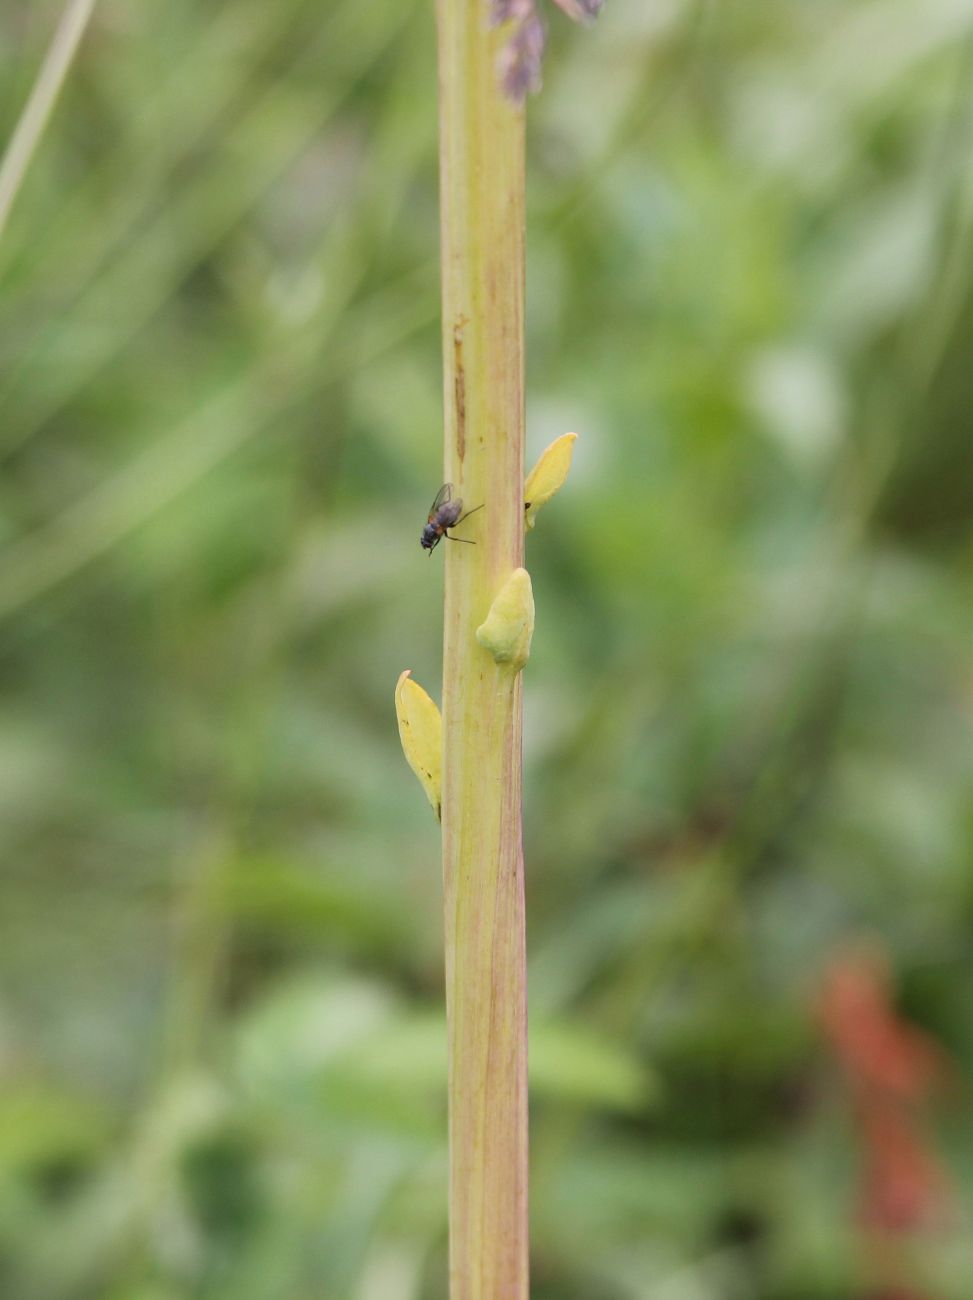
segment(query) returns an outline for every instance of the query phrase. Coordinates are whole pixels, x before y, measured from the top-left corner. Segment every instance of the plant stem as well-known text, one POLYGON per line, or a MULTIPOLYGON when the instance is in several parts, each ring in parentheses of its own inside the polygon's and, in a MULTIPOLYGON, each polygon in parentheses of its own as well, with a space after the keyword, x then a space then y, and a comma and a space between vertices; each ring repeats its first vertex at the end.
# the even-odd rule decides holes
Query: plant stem
POLYGON ((36 150, 94 8, 95 0, 69 0, 54 35, 28 100, 0 163, 0 236, 2 236, 14 201, 36 150))
POLYGON ((500 587, 522 562, 524 533, 523 468, 524 112, 503 98, 496 71, 502 33, 488 30, 486 0, 438 0, 443 326, 445 401, 445 476, 468 507, 486 506, 461 530, 476 546, 446 544, 445 571, 443 836, 446 984, 449 1049, 450 1221, 450 1300, 525 1300, 528 1294, 526 1004, 521 788, 522 695, 520 673, 496 662, 474 637, 500 587))

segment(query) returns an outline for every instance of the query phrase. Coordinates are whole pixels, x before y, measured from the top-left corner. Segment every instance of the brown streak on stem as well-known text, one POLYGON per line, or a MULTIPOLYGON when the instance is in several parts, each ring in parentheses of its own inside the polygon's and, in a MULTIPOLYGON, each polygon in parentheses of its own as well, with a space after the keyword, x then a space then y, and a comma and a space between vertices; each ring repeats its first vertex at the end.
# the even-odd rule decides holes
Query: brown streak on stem
POLYGON ((454 394, 456 421, 456 444, 458 460, 463 461, 466 447, 466 414, 465 371, 463 361, 463 332, 468 320, 465 316, 460 316, 454 324, 453 333, 454 357, 454 394))

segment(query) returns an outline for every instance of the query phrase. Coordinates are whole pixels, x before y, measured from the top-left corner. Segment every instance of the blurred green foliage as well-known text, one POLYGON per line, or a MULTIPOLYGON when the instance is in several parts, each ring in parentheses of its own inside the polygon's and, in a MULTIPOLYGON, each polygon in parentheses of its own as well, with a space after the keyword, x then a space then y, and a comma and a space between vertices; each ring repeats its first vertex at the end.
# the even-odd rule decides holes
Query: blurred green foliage
MULTIPOLYGON (((434 25, 430 3, 354 0, 102 0, 0 248, 0 855, 0 1296, 16 1300, 441 1300, 445 1283, 444 1053, 437 829, 399 751, 391 694, 402 667, 437 695, 442 575, 417 538, 441 474, 434 25)), ((943 1042, 968 1080, 973 1066, 973 452, 973 13, 967 0, 872 0, 723 5, 707 0, 613 0, 588 33, 553 19, 544 93, 529 106, 529 450, 570 428, 580 432, 572 478, 528 539, 538 621, 527 678, 526 805, 533 1075, 532 1202, 535 1300, 851 1300, 869 1285, 854 1213, 859 1165, 849 1101, 815 1027, 813 1001, 823 965, 864 931, 889 948, 908 1013, 943 1042)), ((11 0, 0 16, 0 126, 10 135, 60 10, 53 0, 11 0)), ((909 1242, 917 1276, 943 1300, 970 1300, 973 1246, 956 1233, 909 1242)), ((958 1185, 973 1178, 973 1119, 963 1083, 935 1133, 958 1185)))

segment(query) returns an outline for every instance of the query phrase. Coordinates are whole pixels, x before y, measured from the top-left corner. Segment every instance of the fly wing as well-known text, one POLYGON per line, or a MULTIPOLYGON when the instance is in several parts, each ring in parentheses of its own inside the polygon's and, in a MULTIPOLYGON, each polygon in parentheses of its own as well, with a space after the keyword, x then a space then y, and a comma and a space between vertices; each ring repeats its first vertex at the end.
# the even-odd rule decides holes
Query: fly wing
POLYGON ((451 500, 452 490, 452 483, 444 483, 440 489, 430 509, 428 519, 431 522, 438 509, 447 501, 451 500))

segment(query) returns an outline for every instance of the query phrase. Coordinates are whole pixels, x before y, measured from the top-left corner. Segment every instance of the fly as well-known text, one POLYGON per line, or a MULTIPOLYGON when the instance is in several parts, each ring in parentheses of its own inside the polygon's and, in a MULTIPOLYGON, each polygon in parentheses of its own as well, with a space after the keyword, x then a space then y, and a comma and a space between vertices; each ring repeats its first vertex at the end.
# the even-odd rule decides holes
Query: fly
POLYGON ((421 534, 420 543, 430 554, 444 536, 449 540, 475 544, 471 540, 452 537, 447 530, 456 526, 473 513, 482 508, 482 505, 463 513, 463 500, 451 498, 452 484, 446 483, 439 490, 430 510, 427 523, 421 534))

